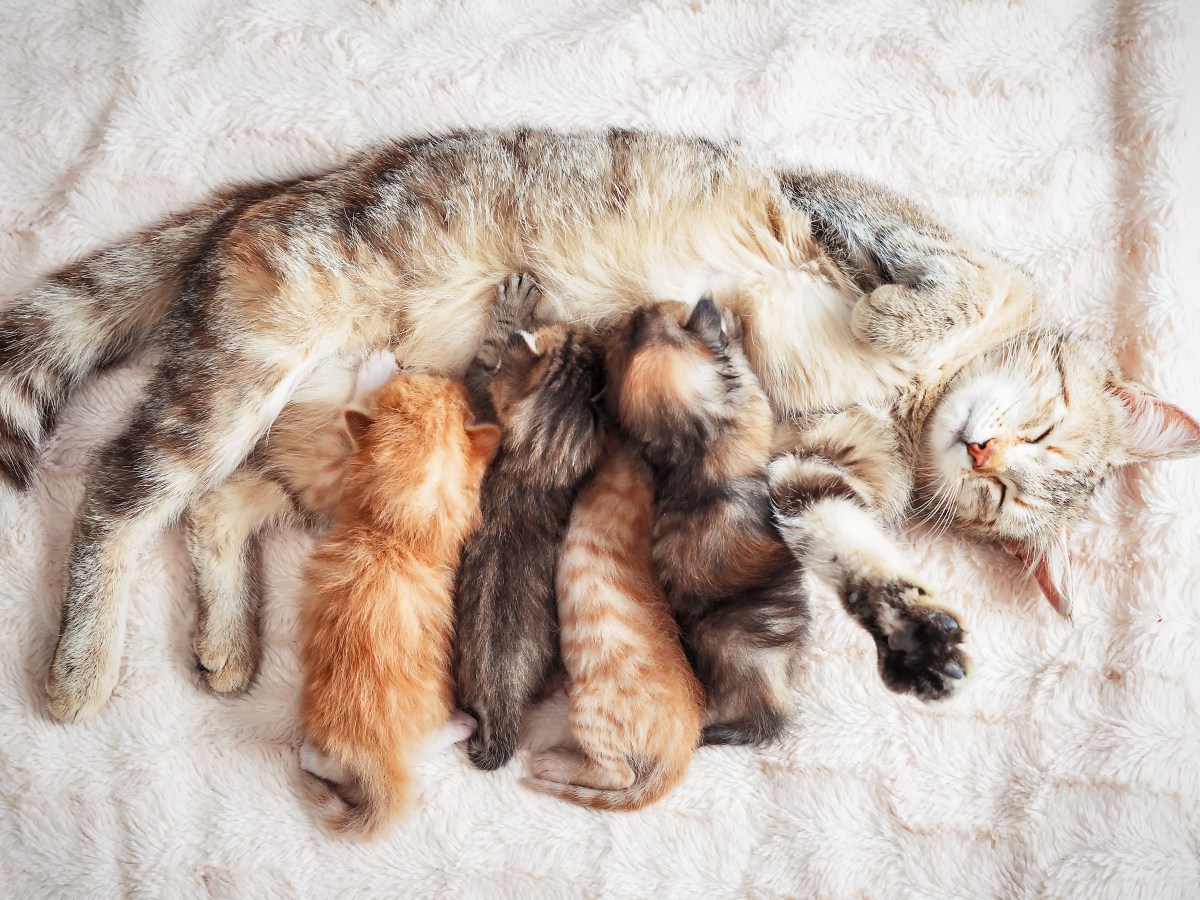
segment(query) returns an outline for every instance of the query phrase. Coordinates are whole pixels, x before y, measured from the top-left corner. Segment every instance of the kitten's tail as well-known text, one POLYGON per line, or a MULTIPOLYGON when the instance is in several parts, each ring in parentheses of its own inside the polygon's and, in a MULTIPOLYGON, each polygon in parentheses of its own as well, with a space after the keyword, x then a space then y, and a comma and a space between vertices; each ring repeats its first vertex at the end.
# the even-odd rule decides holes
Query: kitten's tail
POLYGON ((411 795, 411 774, 403 765, 381 765, 360 756, 353 768, 329 759, 306 740, 300 751, 300 761, 305 792, 328 827, 333 831, 366 839, 376 835, 404 810, 411 795))
POLYGON ((690 747, 688 752, 673 759, 658 760, 648 765, 643 764, 634 766, 637 777, 630 787, 622 789, 598 789, 575 784, 565 784, 532 777, 523 778, 522 783, 534 790, 563 799, 581 806, 604 811, 635 811, 643 808, 662 798, 682 780, 690 764, 691 752, 690 747))
POLYGON ((93 372, 120 361, 154 334, 168 316, 192 272, 222 232, 221 224, 279 186, 264 186, 229 193, 120 244, 98 252, 52 275, 0 308, 0 479, 23 491, 31 481, 43 445, 53 431, 60 408, 74 388, 93 372))

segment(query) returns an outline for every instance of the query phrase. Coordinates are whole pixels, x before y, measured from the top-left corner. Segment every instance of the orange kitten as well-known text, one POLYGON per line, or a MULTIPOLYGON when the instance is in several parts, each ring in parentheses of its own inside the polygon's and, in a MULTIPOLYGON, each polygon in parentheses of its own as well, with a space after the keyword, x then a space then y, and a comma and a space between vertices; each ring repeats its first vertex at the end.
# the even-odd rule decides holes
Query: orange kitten
MULTIPOLYGON (((453 719, 454 689, 450 665, 453 630, 452 586, 463 540, 477 523, 480 485, 500 437, 494 425, 470 425, 471 414, 465 387, 442 377, 409 374, 392 380, 375 395, 375 419, 355 410, 346 414, 355 445, 330 537, 315 551, 307 570, 309 601, 301 619, 304 684, 301 709, 307 739, 300 755, 308 792, 332 829, 368 835, 376 833, 409 803, 412 754, 453 719)), ((455 738, 467 737, 473 724, 459 722, 455 738)))
POLYGON ((561 647, 570 683, 569 714, 571 732, 580 749, 557 747, 533 756, 527 785, 579 804, 601 809, 636 810, 662 797, 683 778, 700 737, 703 692, 682 651, 677 626, 651 567, 651 534, 654 512, 651 475, 644 463, 611 437, 602 462, 575 504, 556 573, 561 647))

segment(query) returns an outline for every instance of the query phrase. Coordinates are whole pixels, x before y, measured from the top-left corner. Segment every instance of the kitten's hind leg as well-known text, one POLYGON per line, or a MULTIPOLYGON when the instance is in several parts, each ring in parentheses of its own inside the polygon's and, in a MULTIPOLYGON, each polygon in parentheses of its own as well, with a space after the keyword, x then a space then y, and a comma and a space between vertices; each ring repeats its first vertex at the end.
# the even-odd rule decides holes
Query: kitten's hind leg
POLYGON ((876 643, 880 673, 886 685, 894 691, 912 693, 925 700, 938 700, 952 694, 968 671, 968 660, 961 646, 964 633, 955 614, 937 604, 931 591, 921 584, 902 553, 865 508, 861 493, 863 485, 827 459, 787 454, 772 462, 770 469, 771 492, 781 533, 809 570, 831 582, 847 611, 869 632, 876 643))
POLYGON ((636 776, 627 761, 618 759, 598 760, 578 751, 562 748, 554 748, 533 755, 529 760, 528 771, 533 778, 564 784, 572 784, 599 790, 623 790, 632 786, 636 776))
POLYGON ((244 468, 201 499, 191 511, 188 532, 189 549, 194 569, 198 603, 197 628, 193 645, 197 666, 211 689, 220 693, 237 693, 248 689, 259 659, 258 623, 261 600, 258 542, 262 529, 285 518, 295 510, 289 495, 275 482, 261 473, 244 468))

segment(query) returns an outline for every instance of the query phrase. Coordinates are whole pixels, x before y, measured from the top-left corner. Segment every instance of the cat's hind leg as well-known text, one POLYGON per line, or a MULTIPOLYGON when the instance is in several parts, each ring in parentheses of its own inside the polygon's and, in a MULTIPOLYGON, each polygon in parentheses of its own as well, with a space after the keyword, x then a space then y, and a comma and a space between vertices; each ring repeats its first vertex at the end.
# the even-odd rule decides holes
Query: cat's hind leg
POLYGON ((125 629, 129 571, 136 556, 195 500, 237 468, 315 361, 315 353, 258 338, 251 353, 224 346, 209 335, 190 335, 162 365, 148 390, 148 398, 126 430, 102 450, 78 515, 70 552, 59 639, 46 682, 50 711, 63 722, 89 718, 107 700, 116 684, 125 629))
POLYGON ((286 491, 276 482, 263 473, 244 467, 200 500, 189 513, 188 544, 193 565, 198 604, 197 628, 193 645, 197 667, 212 690, 222 693, 240 693, 248 688, 256 670, 259 657, 259 616, 261 601, 259 541, 262 530, 293 515, 295 505, 286 491))
POLYGON ((626 760, 614 758, 596 758, 574 750, 563 748, 553 748, 533 755, 529 760, 528 771, 533 778, 563 784, 571 784, 601 790, 623 790, 632 786, 637 776, 626 760))

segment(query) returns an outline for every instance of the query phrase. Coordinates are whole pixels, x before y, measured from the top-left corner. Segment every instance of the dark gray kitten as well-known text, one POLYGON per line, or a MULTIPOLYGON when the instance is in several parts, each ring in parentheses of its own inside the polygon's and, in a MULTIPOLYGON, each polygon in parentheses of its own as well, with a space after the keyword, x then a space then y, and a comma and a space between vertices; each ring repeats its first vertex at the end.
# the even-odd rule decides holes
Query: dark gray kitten
POLYGON ((558 643, 554 572, 575 497, 597 462, 602 438, 601 415, 592 400, 602 391, 603 349, 599 339, 587 328, 558 325, 514 334, 503 349, 489 393, 503 431, 501 446, 482 489, 480 526, 465 546, 457 583, 455 669, 459 705, 477 718, 480 725, 468 744, 468 754, 477 768, 494 769, 506 764, 515 751, 524 707, 543 693, 562 664, 558 643))

